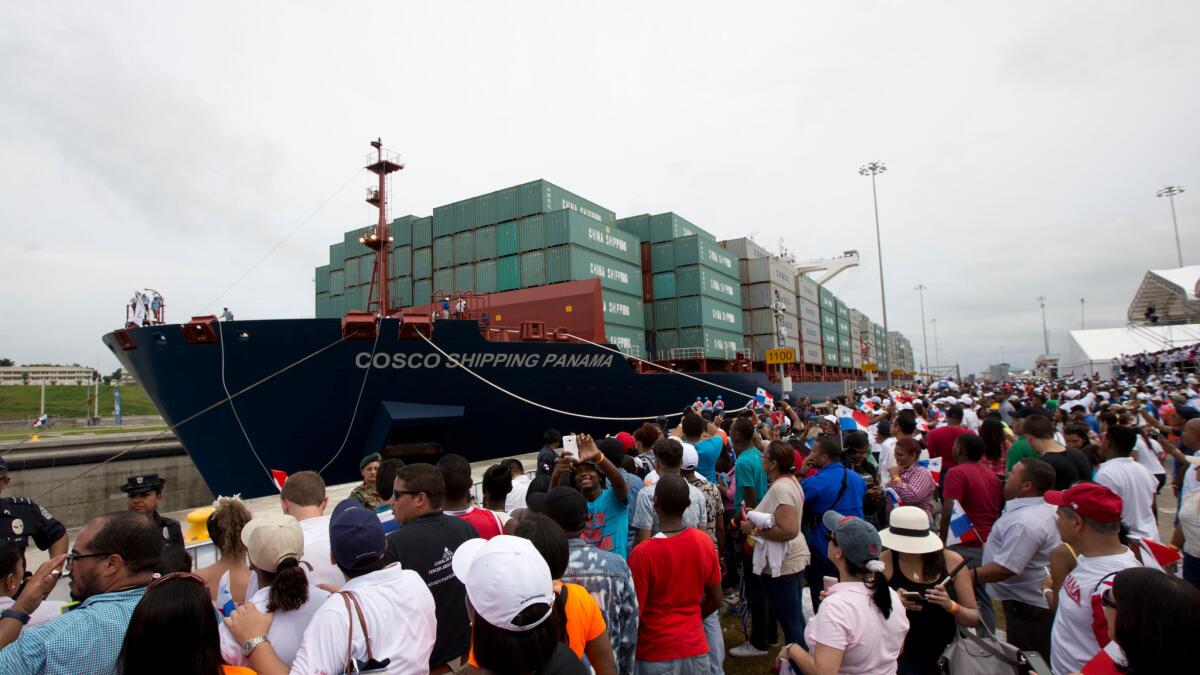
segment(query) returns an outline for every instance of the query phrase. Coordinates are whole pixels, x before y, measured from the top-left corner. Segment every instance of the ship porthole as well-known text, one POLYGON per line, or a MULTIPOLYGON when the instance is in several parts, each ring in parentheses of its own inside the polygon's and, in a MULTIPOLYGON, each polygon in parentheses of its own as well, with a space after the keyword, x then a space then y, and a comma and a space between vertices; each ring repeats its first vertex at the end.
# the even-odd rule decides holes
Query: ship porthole
POLYGON ((154 333, 153 338, 157 344, 167 344, 167 340, 166 336, 162 333, 154 333))

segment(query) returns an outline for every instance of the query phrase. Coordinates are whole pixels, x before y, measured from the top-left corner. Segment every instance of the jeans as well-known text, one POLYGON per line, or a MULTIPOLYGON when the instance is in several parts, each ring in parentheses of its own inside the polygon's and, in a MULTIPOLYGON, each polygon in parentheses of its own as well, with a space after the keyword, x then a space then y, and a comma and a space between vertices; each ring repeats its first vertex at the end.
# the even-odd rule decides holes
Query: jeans
POLYGON ((752 556, 743 551, 740 555, 741 561, 741 570, 745 588, 745 597, 750 615, 751 626, 749 642, 755 647, 762 650, 767 650, 770 644, 776 643, 778 632, 776 619, 767 600, 761 580, 762 576, 752 573, 752 556))
POLYGON ((1200 558, 1190 555, 1183 552, 1182 571, 1183 579, 1200 590, 1200 558))
POLYGON ((802 587, 803 572, 797 572, 792 574, 773 577, 765 574, 760 577, 765 593, 776 618, 783 630, 785 643, 795 643, 809 649, 804 639, 805 619, 803 614, 802 587))
POLYGON ((663 661, 636 661, 636 675, 710 675, 710 662, 708 653, 692 657, 663 661))
POLYGON ((723 662, 725 658, 725 647, 722 628, 719 621, 720 615, 719 611, 715 611, 703 619, 704 630, 709 649, 708 656, 710 663, 710 675, 723 675, 723 662))
POLYGON ((822 554, 812 551, 810 562, 804 573, 811 597, 814 613, 818 610, 820 603, 819 595, 823 590, 823 576, 830 576, 835 578, 839 576, 837 569, 831 561, 822 554))
MULTIPOLYGON (((987 628, 992 632, 996 631, 995 612, 990 597, 987 592, 986 585, 974 584, 974 590, 978 609, 981 619, 987 628)), ((962 556, 967 562, 967 568, 972 569, 982 566, 983 548, 957 545, 948 547, 962 556)))

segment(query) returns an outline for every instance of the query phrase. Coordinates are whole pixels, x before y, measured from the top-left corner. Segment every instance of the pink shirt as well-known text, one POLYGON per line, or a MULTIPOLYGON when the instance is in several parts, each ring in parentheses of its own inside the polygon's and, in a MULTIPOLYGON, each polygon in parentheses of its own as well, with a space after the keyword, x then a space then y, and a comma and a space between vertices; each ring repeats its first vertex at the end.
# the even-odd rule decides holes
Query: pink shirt
POLYGON ((838 673, 845 675, 863 674, 894 675, 897 671, 897 662, 910 623, 896 591, 889 589, 892 599, 892 610, 886 620, 871 600, 872 590, 861 582, 840 582, 831 587, 817 614, 808 624, 805 631, 805 639, 814 651, 816 643, 843 650, 843 660, 838 673))

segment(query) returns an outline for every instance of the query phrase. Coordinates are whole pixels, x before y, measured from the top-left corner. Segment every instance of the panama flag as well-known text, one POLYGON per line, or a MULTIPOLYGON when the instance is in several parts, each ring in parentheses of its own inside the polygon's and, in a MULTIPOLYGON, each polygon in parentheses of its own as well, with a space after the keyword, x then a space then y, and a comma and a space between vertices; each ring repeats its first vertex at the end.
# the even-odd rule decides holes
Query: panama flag
POLYGON ((854 410, 845 406, 839 405, 836 410, 836 415, 839 420, 840 429, 847 432, 854 431, 866 431, 871 423, 869 416, 858 410, 854 410))
POLYGON ((765 406, 773 406, 773 398, 765 389, 761 388, 756 388, 756 392, 755 397, 757 401, 765 406))
POLYGON ((919 459, 918 464, 931 472, 934 483, 940 483, 940 475, 942 471, 943 463, 943 458, 939 457, 933 457, 935 458, 923 459, 919 459))
POLYGON ((980 537, 974 526, 956 499, 953 503, 946 546, 979 541, 980 537))

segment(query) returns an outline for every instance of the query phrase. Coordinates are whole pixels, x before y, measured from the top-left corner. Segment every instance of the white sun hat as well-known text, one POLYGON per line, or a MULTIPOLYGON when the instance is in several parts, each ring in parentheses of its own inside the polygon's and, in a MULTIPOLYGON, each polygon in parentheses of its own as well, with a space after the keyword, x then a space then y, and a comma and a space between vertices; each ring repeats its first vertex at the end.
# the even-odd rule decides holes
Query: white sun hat
POLYGON ((928 514, 923 510, 914 506, 899 506, 892 511, 889 518, 889 527, 879 532, 883 546, 891 550, 902 553, 923 554, 941 550, 944 546, 938 535, 930 530, 930 522, 928 514))

